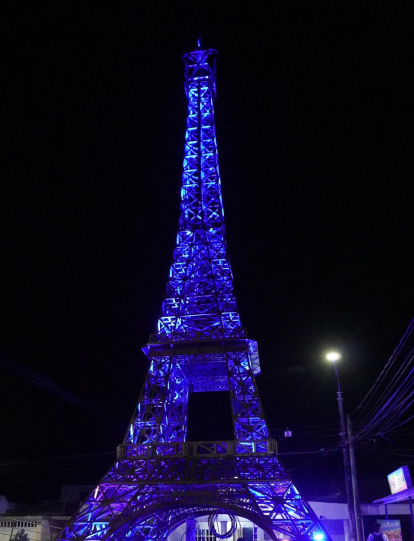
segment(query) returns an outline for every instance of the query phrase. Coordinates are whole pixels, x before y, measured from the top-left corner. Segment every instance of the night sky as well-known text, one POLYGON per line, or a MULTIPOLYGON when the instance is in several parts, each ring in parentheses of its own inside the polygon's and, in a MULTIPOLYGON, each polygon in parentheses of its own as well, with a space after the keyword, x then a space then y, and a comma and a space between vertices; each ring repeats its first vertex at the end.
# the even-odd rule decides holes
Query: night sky
MULTIPOLYGON (((149 364, 141 350, 155 326, 165 287, 177 231, 186 110, 181 55, 195 48, 198 35, 202 35, 204 47, 218 49, 216 125, 228 245, 242 322, 259 345, 262 373, 257 380, 268 422, 278 439, 288 425, 295 437, 280 443, 281 450, 318 449, 337 440, 336 374, 322 356, 332 346, 344 354, 339 369, 347 412, 352 412, 373 384, 414 314, 413 197, 411 60, 408 53, 412 36, 413 5, 408 3, 339 2, 193 2, 13 2, 4 10, 6 62, 2 70, 4 94, 2 114, 6 156, 1 181, 0 351, 101 411, 102 415, 90 413, 0 366, 0 492, 12 499, 58 499, 60 484, 96 483, 111 463, 116 445, 121 443, 149 364), (64 461, 54 460, 61 456, 79 457, 64 461)), ((190 396, 190 440, 232 438, 228 395, 216 393, 190 396)), ((300 487, 323 465, 332 477, 341 477, 341 454, 333 454, 308 457, 300 454, 286 459, 300 487)), ((357 450, 361 476, 381 476, 394 469, 390 461, 375 461, 367 450, 357 450)))

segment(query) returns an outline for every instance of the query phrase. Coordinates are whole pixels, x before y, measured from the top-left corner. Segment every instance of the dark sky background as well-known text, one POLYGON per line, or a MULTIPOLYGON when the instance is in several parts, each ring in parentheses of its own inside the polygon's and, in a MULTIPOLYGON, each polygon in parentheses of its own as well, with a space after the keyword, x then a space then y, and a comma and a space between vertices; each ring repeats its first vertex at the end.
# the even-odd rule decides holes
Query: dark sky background
MULTIPOLYGON (((228 242, 242 322, 259 344, 262 372, 257 381, 268 421, 278 439, 287 425, 295 432, 291 442, 280 442, 281 450, 315 449, 337 441, 336 383, 333 368, 322 357, 333 346, 344 354, 339 369, 348 413, 355 409, 374 382, 414 314, 414 291, 412 153, 413 132, 410 46, 414 7, 409 3, 382 5, 372 2, 192 2, 59 2, 13 2, 4 10, 6 62, 2 71, 4 94, 2 111, 6 156, 1 185, 0 350, 111 417, 114 421, 86 412, 0 366, 0 492, 12 498, 58 498, 61 483, 95 483, 111 463, 116 445, 122 441, 149 364, 140 349, 154 330, 166 283, 177 231, 186 110, 181 55, 195 48, 197 36, 202 33, 204 46, 218 49, 216 123, 228 242), (97 455, 58 462, 54 457, 90 454, 97 455)), ((190 396, 190 439, 231 438, 229 400, 220 393, 190 396)), ((341 455, 296 456, 285 458, 299 485, 316 483, 317 477, 341 477, 341 455)), ((382 476, 395 468, 391 461, 374 460, 368 451, 357 450, 361 476, 382 476)))

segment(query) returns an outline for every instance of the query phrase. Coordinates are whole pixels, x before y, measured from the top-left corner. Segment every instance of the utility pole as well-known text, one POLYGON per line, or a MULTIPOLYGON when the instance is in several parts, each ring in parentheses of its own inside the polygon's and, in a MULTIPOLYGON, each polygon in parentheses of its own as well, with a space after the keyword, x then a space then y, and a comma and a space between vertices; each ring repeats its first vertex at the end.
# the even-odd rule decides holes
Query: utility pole
POLYGON ((355 456, 353 439, 352 428, 351 420, 349 415, 347 415, 347 423, 348 441, 350 461, 353 495, 354 503, 355 519, 356 527, 357 541, 364 541, 364 533, 363 528, 361 507, 360 503, 358 485, 357 477, 355 456))
POLYGON ((344 469, 346 493, 349 517, 349 533, 350 541, 363 541, 363 539, 357 539, 355 521, 355 516, 353 495, 351 475, 349 448, 349 443, 346 430, 343 403, 343 394, 341 389, 338 371, 335 363, 341 358, 341 354, 334 351, 332 351, 326 354, 326 359, 333 363, 337 380, 338 388, 337 393, 338 409, 339 407, 341 445, 343 451, 344 469))
POLYGON ((345 477, 346 492, 348 507, 350 527, 350 537, 351 541, 357 541, 355 523, 355 515, 353 501, 353 496, 350 464, 348 444, 348 439, 346 434, 345 419, 344 415, 342 391, 339 389, 337 392, 337 396, 340 419, 340 424, 341 432, 340 432, 343 454, 345 477))

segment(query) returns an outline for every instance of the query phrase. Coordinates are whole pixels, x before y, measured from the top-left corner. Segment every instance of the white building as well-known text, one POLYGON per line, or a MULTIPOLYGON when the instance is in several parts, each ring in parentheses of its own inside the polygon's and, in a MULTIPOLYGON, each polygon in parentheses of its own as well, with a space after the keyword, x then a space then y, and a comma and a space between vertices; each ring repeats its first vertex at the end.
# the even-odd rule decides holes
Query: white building
POLYGON ((0 515, 0 541, 54 541, 70 517, 65 516, 24 515, 8 515, 6 511, 6 514, 0 515))

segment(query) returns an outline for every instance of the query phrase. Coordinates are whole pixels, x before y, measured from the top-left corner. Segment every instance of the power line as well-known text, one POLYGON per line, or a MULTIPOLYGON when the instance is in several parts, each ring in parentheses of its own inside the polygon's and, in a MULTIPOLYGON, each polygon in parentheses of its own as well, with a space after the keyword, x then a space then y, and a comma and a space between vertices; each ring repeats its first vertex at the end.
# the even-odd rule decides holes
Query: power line
MULTIPOLYGON (((354 418, 362 415, 363 411, 367 409, 369 404, 375 397, 375 393, 379 392, 380 387, 385 382, 385 378, 393 366, 414 330, 414 318, 413 318, 386 365, 369 391, 352 415, 354 418)), ((366 412, 364 418, 367 419, 372 413, 386 392, 388 392, 398 374, 404 367, 404 362, 402 364, 394 376, 389 384, 387 384, 385 390, 368 412, 366 412)))
POLYGON ((353 417, 357 419, 361 429, 356 431, 353 440, 361 443, 374 435, 388 433, 400 427, 412 419, 414 415, 402 416, 414 404, 414 369, 413 365, 414 357, 414 347, 409 342, 414 330, 414 318, 410 323, 386 365, 364 399, 354 412, 353 417))
POLYGON ((115 451, 104 451, 102 452, 73 455, 68 455, 56 457, 49 457, 33 459, 26 459, 14 461, 4 461, 0 462, 0 466, 20 464, 27 464, 49 462, 58 462, 88 458, 112 454, 115 454, 115 451))
POLYGON ((94 406, 79 398, 55 384, 51 381, 37 373, 33 370, 20 363, 1 352, 0 353, 0 364, 22 377, 63 399, 89 412, 104 418, 118 424, 119 422, 94 406))

